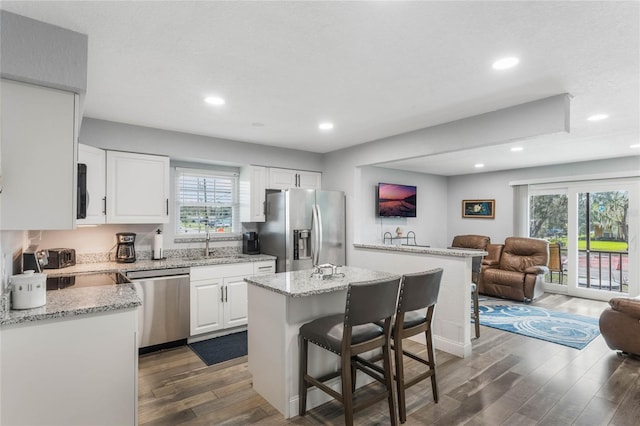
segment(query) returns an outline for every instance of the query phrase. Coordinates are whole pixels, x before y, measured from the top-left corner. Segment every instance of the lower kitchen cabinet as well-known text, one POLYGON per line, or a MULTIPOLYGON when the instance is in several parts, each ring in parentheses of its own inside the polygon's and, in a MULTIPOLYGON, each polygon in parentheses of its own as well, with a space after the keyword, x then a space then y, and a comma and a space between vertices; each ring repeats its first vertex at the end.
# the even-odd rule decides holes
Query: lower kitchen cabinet
POLYGON ((196 268, 191 268, 190 311, 190 335, 192 336, 222 329, 224 320, 223 315, 224 304, 223 297, 223 281, 221 277, 216 277, 199 280, 194 280, 193 273, 198 270, 205 269, 209 269, 209 267, 200 267, 196 268))
POLYGON ((0 327, 0 425, 137 425, 137 415, 138 353, 136 340, 137 326, 137 308, 9 325, 0 327))
POLYGON ((247 284, 243 279, 248 276, 275 272, 275 260, 256 262, 195 267, 191 267, 190 278, 191 283, 190 298, 190 334, 193 336, 225 329, 246 325, 248 321, 247 302, 247 284))

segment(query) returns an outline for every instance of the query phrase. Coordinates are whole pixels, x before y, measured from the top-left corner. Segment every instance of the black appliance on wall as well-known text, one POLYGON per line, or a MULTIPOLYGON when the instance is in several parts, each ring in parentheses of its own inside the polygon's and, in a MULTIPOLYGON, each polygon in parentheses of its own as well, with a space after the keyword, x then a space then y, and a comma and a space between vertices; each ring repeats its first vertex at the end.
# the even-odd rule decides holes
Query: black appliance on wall
POLYGON ((260 246, 257 232, 247 232, 243 234, 243 254, 260 254, 260 246))
POLYGON ((117 239, 116 262, 123 263, 128 263, 135 262, 136 258, 135 251, 135 241, 136 233, 117 233, 116 235, 117 239))

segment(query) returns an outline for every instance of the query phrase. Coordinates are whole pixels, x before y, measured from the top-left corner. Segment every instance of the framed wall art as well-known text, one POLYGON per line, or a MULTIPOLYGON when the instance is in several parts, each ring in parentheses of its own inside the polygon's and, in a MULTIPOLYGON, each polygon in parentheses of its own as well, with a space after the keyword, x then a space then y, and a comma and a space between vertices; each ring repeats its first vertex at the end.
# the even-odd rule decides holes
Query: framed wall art
POLYGON ((462 218, 476 218, 495 219, 495 200, 491 199, 486 199, 482 200, 462 200, 462 218))

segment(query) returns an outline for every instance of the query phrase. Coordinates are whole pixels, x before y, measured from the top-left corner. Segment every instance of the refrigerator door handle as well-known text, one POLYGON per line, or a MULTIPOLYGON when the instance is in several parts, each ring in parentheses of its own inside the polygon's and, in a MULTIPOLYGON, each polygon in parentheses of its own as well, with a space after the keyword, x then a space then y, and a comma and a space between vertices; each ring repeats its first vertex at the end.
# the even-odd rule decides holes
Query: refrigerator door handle
POLYGON ((320 261, 320 252, 323 243, 322 240, 323 229, 322 228, 322 219, 320 211, 319 205, 315 204, 312 207, 313 218, 314 240, 313 267, 314 266, 318 265, 320 261))

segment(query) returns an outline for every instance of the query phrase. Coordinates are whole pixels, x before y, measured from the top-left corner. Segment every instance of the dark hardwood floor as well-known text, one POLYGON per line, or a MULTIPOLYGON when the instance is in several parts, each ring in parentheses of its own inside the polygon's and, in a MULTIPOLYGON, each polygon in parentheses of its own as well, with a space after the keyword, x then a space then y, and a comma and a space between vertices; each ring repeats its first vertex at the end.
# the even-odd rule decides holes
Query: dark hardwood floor
MULTIPOLYGON (((481 338, 473 340, 473 355, 463 360, 443 352, 436 352, 440 398, 438 405, 433 402, 429 381, 425 381, 409 389, 407 393, 408 425, 640 425, 640 360, 618 355, 607 347, 601 335, 582 351, 481 326, 481 338)), ((139 425, 343 425, 343 413, 339 404, 331 402, 308 412, 306 416, 287 420, 252 389, 246 357, 207 367, 187 346, 175 349, 141 356, 139 364, 139 425)), ((598 317, 607 303, 548 294, 534 302, 535 306, 598 317)), ((385 425, 389 423, 386 401, 356 414, 356 425, 385 425)), ((409 359, 406 365, 410 373, 420 366, 409 359)), ((409 341, 415 352, 423 346, 409 341)), ((506 303, 489 299, 480 303, 506 303)))

